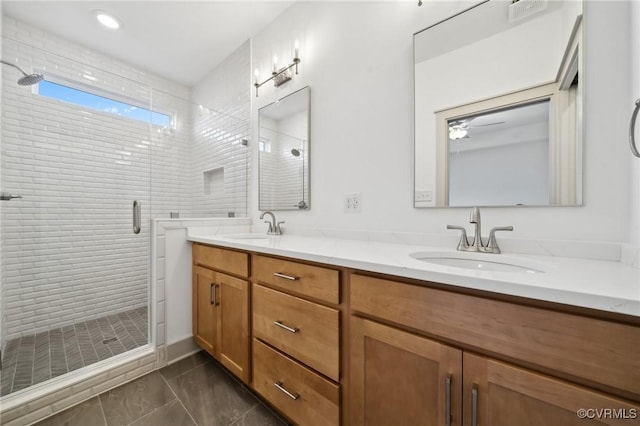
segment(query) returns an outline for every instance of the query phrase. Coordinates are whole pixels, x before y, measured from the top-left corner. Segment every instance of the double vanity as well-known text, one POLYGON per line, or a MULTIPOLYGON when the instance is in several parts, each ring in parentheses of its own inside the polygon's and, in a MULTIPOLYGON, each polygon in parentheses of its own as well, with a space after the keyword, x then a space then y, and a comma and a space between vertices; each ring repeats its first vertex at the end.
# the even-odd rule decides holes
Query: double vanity
POLYGON ((196 342, 288 419, 300 425, 380 425, 399 424, 490 425, 591 424, 596 417, 600 424, 633 424, 640 419, 640 306, 637 270, 614 262, 550 257, 476 253, 415 245, 339 239, 319 236, 269 236, 262 234, 211 235, 194 229, 188 235, 193 244, 193 334, 196 342), (608 413, 581 410, 611 409, 608 413))
MULTIPOLYGON (((310 90, 307 86, 258 110, 258 209, 270 220, 267 234, 214 235, 194 229, 188 232, 193 245, 193 333, 195 341, 289 420, 300 425, 373 425, 518 426, 599 424, 614 425, 640 424, 640 270, 618 262, 593 259, 620 259, 620 245, 563 242, 557 256, 526 255, 538 242, 521 242, 530 250, 513 250, 513 241, 501 249, 495 233, 514 230, 509 226, 493 228, 483 240, 479 209, 472 209, 473 237, 461 226, 448 226, 461 232, 459 243, 437 234, 429 241, 378 234, 375 240, 353 240, 316 235, 281 235, 280 224, 269 211, 310 209, 310 90), (599 252, 587 254, 590 244, 599 252)), ((583 120, 587 86, 585 34, 589 31, 581 1, 533 2, 484 1, 414 34, 414 208, 466 207, 475 205, 510 208, 515 216, 521 207, 583 206, 584 176, 585 159, 587 126, 583 120)), ((344 194, 344 213, 360 212, 360 193, 344 194)))

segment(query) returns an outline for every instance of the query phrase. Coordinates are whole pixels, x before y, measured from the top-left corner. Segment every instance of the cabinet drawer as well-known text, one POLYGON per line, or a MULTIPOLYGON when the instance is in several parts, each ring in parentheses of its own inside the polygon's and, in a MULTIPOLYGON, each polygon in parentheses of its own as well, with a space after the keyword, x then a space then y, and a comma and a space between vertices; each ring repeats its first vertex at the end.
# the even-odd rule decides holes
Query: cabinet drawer
POLYGON ((245 277, 248 277, 248 254, 231 250, 198 244, 193 244, 193 263, 218 270, 245 277))
POLYGON ((339 386, 322 377, 259 341, 254 339, 253 344, 253 388, 294 422, 301 425, 339 425, 339 386))
POLYGON ((353 310, 399 324, 472 347, 583 379, 590 385, 612 392, 617 389, 623 396, 637 400, 640 390, 640 358, 637 353, 640 346, 640 328, 618 323, 504 302, 354 274, 350 281, 350 302, 353 310))
POLYGON ((339 272, 335 270, 279 259, 255 255, 252 261, 254 280, 301 295, 306 296, 334 304, 339 304, 339 272))
POLYGON ((339 311, 274 290, 254 284, 253 289, 253 336, 263 340, 303 363, 334 380, 339 381, 339 311))

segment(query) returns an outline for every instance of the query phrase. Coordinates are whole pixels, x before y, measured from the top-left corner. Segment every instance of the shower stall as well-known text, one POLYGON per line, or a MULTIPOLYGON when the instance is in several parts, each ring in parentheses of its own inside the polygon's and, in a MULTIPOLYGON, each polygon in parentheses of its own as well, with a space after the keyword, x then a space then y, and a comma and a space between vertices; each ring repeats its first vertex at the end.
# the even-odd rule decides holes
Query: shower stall
MULTIPOLYGON (((249 108, 193 105, 190 89, 101 57, 60 40, 54 53, 32 37, 50 38, 37 32, 27 33, 19 22, 3 19, 0 168, 0 301, 1 399, 11 398, 75 371, 85 372, 104 361, 153 345, 150 297, 151 234, 150 226, 152 218, 169 218, 171 212, 180 212, 181 217, 245 216, 247 209, 249 108)), ((244 84, 248 106, 250 85, 244 84)))

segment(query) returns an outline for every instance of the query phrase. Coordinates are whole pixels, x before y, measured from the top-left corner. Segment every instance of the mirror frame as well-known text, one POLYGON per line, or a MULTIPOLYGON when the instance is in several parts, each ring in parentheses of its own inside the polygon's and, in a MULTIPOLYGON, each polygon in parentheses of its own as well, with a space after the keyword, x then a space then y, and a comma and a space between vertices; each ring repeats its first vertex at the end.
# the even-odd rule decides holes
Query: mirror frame
POLYGON ((258 109, 258 127, 257 131, 258 145, 258 211, 309 211, 311 206, 310 199, 311 201, 310 192, 311 188, 310 149, 311 142, 310 138, 311 130, 311 93, 310 86, 305 86, 282 97, 258 109), (261 111, 304 91, 306 91, 306 142, 302 152, 303 158, 302 182, 303 186, 303 191, 301 203, 297 208, 294 204, 290 208, 284 207, 273 207, 267 208, 261 205, 262 182, 261 175, 261 163, 260 159, 262 154, 259 148, 261 124, 261 111))

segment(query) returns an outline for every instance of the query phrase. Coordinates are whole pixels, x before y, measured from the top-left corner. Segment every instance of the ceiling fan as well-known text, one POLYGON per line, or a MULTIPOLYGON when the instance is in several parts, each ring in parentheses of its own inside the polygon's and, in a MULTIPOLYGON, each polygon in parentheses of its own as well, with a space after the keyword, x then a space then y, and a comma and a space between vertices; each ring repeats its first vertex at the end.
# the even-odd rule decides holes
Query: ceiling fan
POLYGON ((468 118, 464 118, 448 122, 449 130, 449 140, 456 140, 466 138, 470 138, 469 129, 476 128, 491 126, 505 123, 505 121, 496 122, 483 124, 471 125, 470 124, 474 119, 479 117, 472 117, 468 118))

